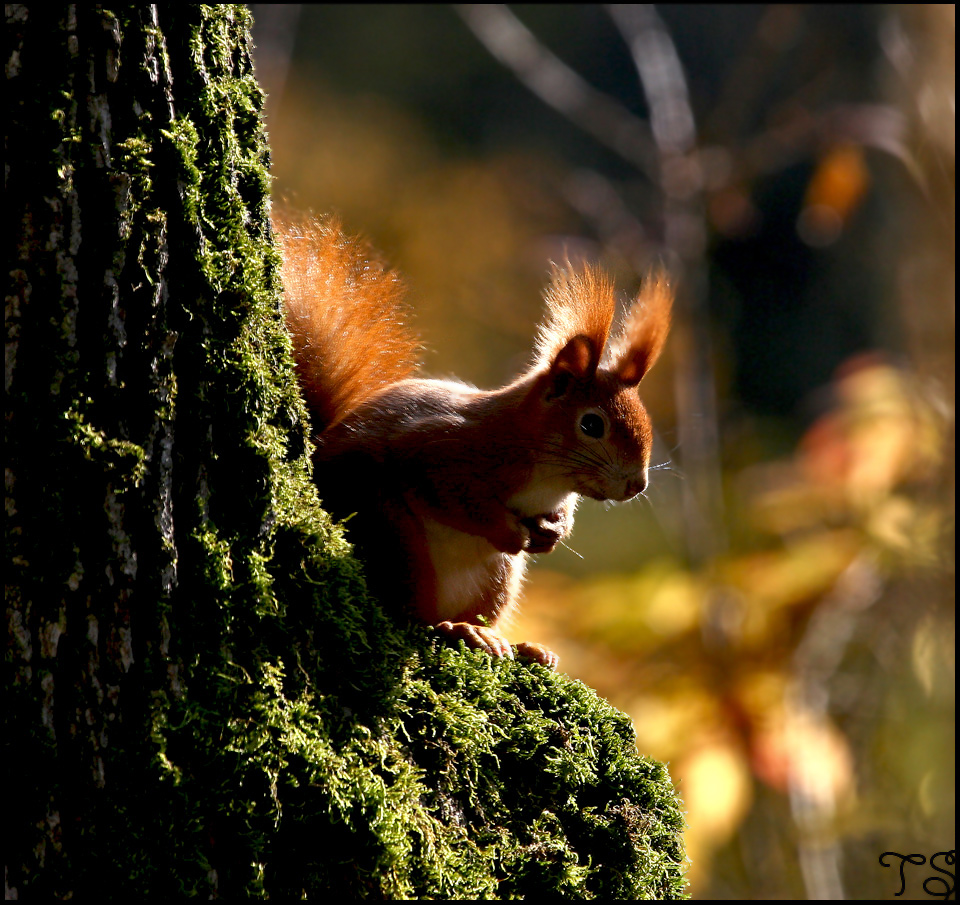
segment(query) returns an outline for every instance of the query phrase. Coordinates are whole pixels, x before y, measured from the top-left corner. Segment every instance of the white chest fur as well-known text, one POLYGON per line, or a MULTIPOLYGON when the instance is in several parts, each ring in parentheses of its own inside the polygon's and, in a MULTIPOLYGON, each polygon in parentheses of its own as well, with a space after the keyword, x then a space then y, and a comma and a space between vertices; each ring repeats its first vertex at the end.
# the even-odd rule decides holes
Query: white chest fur
POLYGON ((538 466, 531 480, 525 488, 509 499, 507 504, 510 509, 524 517, 534 517, 558 511, 562 508, 567 508, 572 513, 579 496, 570 489, 568 480, 561 478, 551 478, 545 474, 541 475, 542 466, 538 466))
POLYGON ((430 519, 424 519, 424 527, 431 561, 435 574, 437 599, 436 604, 438 617, 442 620, 459 621, 465 612, 478 609, 497 611, 514 596, 522 578, 524 554, 512 556, 498 551, 483 537, 462 532, 430 519))

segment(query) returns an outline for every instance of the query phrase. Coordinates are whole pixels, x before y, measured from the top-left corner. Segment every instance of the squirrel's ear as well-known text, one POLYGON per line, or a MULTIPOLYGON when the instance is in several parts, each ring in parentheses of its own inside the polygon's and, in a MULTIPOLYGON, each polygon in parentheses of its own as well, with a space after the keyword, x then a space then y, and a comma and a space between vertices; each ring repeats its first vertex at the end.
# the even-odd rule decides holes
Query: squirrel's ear
POLYGON ((565 267, 555 267, 551 282, 545 294, 547 316, 539 331, 535 352, 537 368, 547 368, 552 375, 567 374, 564 379, 592 377, 599 364, 616 308, 615 296, 611 283, 600 270, 587 266, 575 271, 568 263, 565 267))
POLYGON ((661 353, 669 331, 673 298, 673 293, 664 275, 658 274, 648 278, 625 319, 624 326, 612 350, 612 372, 623 383, 629 386, 637 385, 653 365, 661 353))
POLYGON ((548 395, 553 398, 564 394, 571 379, 578 380, 593 378, 599 364, 600 355, 589 338, 580 333, 569 340, 554 357, 550 370, 551 383, 548 395))

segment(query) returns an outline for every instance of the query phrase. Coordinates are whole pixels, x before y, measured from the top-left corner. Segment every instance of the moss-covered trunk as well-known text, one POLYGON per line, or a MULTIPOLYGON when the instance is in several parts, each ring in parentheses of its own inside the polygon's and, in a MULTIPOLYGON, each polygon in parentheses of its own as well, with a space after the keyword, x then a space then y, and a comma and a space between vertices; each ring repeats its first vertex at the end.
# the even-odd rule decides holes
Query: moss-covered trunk
POLYGON ((6 486, 5 828, 8 896, 274 895, 331 892, 360 896, 673 895, 682 890, 681 813, 664 769, 633 752, 629 723, 581 685, 532 667, 436 646, 427 631, 396 624, 365 596, 359 569, 309 484, 305 423, 278 305, 275 255, 267 227, 268 155, 244 7, 8 6, 5 36, 6 486))

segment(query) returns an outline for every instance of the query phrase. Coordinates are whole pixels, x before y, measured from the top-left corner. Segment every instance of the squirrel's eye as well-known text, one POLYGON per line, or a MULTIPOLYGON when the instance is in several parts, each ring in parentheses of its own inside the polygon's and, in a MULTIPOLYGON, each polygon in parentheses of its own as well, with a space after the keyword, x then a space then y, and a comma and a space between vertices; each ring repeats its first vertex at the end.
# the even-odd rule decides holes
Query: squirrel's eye
POLYGON ((605 428, 604 420, 600 415, 593 413, 587 413, 580 418, 579 426, 581 431, 587 436, 593 438, 599 438, 603 436, 605 428))

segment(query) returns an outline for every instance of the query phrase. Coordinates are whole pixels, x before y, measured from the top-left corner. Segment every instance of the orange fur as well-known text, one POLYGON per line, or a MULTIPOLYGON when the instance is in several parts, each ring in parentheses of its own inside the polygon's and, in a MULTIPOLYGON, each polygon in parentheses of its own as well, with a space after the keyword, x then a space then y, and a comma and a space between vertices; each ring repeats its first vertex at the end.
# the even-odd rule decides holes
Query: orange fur
POLYGON ((608 356, 616 373, 628 384, 636 384, 653 365, 662 351, 670 328, 673 293, 665 273, 655 270, 645 279, 640 292, 627 314, 617 338, 611 343, 608 356))
MULTIPOLYGON (((429 380, 415 375, 418 342, 403 324, 405 308, 401 283, 364 244, 345 238, 337 222, 275 217, 275 226, 284 258, 283 281, 295 356, 315 425, 315 474, 325 506, 340 518, 355 513, 350 536, 372 565, 368 579, 382 601, 402 600, 413 617, 498 658, 514 654, 496 627, 516 603, 528 555, 548 553, 571 531, 578 498, 623 501, 645 491, 653 435, 650 421, 635 388, 661 351, 669 328, 671 292, 664 276, 648 279, 613 343, 608 345, 616 304, 612 283, 597 268, 555 268, 545 296, 547 312, 536 342, 534 363, 510 385, 486 392, 454 381, 429 380)), ((540 645, 523 643, 517 652, 553 669, 557 657, 540 645)))
POLYGON ((321 220, 275 213, 273 223, 283 257, 282 279, 296 363, 317 431, 326 430, 382 388, 410 376, 418 367, 419 340, 404 324, 407 313, 402 282, 363 241, 345 236, 336 218, 321 220))
POLYGON ((587 265, 579 273, 567 262, 565 267, 554 266, 551 282, 545 292, 547 319, 541 326, 536 342, 536 356, 539 366, 551 363, 570 339, 576 336, 582 336, 589 340, 596 360, 598 360, 606 344, 616 308, 616 301, 613 286, 602 272, 587 265))

